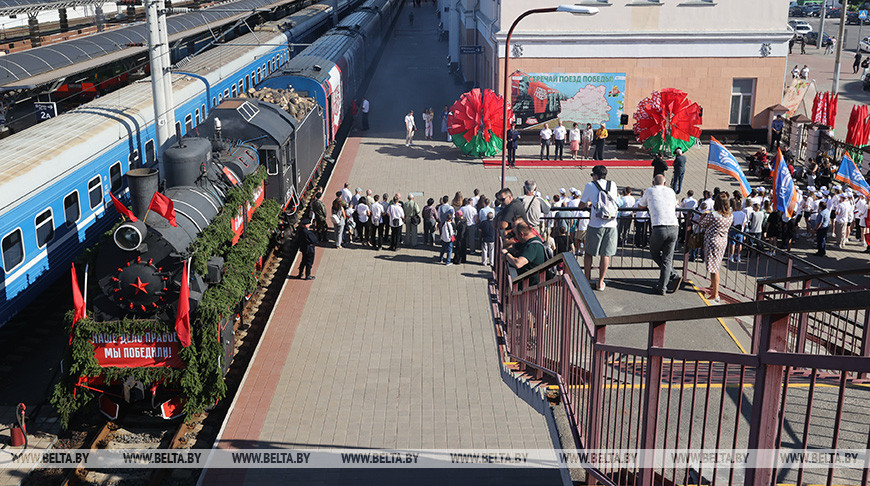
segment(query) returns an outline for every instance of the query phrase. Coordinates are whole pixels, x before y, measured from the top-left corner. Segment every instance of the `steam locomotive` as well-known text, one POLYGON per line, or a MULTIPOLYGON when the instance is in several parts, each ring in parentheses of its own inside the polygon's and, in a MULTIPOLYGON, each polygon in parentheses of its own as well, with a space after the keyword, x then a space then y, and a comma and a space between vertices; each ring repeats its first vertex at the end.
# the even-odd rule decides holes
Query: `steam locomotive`
POLYGON ((255 284, 253 265, 266 249, 279 214, 293 213, 326 161, 325 149, 333 140, 352 99, 358 95, 360 81, 392 25, 401 4, 398 0, 367 0, 360 9, 299 54, 292 62, 263 82, 263 86, 286 89, 292 86, 300 94, 312 98, 309 112, 289 112, 276 105, 252 98, 229 97, 215 106, 196 130, 196 137, 187 136, 163 152, 163 174, 147 167, 126 172, 135 218, 118 225, 96 251, 93 274, 99 288, 87 317, 72 322, 69 363, 65 378, 56 386, 52 401, 64 424, 84 403, 80 396, 97 397, 102 413, 114 420, 126 403, 144 403, 150 394, 151 407, 164 419, 199 412, 224 396, 223 378, 234 356, 234 327, 240 303, 255 284), (175 226, 163 212, 148 209, 157 191, 173 202, 175 226), (177 323, 185 307, 189 307, 190 345, 186 343, 177 323))

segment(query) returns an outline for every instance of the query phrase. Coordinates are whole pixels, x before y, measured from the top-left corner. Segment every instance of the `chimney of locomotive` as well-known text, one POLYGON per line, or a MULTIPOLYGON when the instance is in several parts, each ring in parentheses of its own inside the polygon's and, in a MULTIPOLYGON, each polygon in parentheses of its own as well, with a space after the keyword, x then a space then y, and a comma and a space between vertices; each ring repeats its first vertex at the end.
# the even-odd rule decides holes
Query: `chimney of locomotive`
POLYGON ((167 187, 188 186, 194 186, 203 172, 202 168, 211 161, 212 147, 211 142, 202 138, 187 138, 183 145, 175 145, 166 149, 164 153, 164 168, 167 187))
POLYGON ((154 193, 158 190, 159 177, 158 171, 153 168, 136 168, 129 170, 126 174, 132 202, 132 209, 133 213, 137 218, 142 219, 147 211, 154 193))

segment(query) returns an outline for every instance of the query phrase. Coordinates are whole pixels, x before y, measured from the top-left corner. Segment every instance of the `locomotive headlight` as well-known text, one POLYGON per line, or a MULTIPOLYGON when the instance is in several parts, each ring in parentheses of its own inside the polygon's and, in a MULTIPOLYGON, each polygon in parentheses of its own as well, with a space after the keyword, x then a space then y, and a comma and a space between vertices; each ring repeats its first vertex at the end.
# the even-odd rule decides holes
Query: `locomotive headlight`
POLYGON ((143 242, 148 230, 140 220, 135 222, 128 222, 119 226, 114 233, 114 240, 118 247, 124 250, 133 251, 139 248, 143 242))

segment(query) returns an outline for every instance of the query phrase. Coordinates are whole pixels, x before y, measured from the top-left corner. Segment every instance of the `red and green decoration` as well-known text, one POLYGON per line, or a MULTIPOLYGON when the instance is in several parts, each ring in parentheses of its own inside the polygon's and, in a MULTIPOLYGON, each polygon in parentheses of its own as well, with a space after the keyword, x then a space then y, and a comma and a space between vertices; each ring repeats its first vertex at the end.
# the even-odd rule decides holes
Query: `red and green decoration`
POLYGON ((685 152, 696 144, 701 133, 701 109, 698 104, 689 100, 686 93, 677 89, 667 88, 660 91, 656 91, 640 102, 634 116, 635 121, 633 129, 637 139, 644 147, 654 153, 663 152, 673 153, 675 149, 680 148, 685 152))
MULTIPOLYGON (((491 91, 476 88, 464 94, 452 105, 448 119, 448 132, 454 143, 463 153, 475 157, 491 157, 501 152, 504 142, 504 124, 503 120, 504 98, 491 91)), ((508 122, 513 121, 514 114, 508 105, 508 122)))

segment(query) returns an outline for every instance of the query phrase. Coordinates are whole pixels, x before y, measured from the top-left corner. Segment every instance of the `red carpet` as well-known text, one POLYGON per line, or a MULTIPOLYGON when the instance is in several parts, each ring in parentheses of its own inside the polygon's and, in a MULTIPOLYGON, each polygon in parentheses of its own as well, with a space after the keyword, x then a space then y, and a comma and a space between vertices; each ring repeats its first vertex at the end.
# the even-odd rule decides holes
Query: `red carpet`
MULTIPOLYGON (((642 160, 605 160, 601 161, 591 160, 551 160, 523 159, 519 159, 515 162, 517 167, 522 167, 537 168, 541 167, 560 168, 591 168, 596 165, 604 165, 607 167, 624 167, 628 168, 647 167, 651 167, 652 159, 642 160)), ((501 159, 484 159, 483 161, 485 168, 499 168, 501 165, 501 159)), ((667 161, 669 168, 672 164, 672 161, 667 161)))

